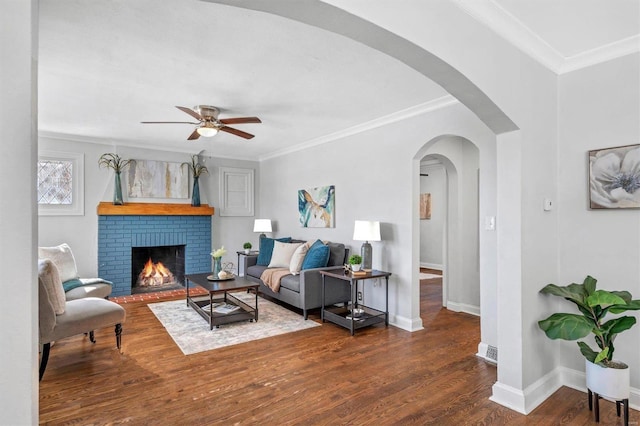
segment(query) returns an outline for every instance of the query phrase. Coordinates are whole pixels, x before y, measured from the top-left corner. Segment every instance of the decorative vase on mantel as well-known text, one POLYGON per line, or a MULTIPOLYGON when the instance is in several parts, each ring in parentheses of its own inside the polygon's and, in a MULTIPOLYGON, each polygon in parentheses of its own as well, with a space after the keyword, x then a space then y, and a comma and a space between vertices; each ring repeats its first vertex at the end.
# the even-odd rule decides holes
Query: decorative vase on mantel
POLYGON ((113 205, 122 205, 124 204, 123 200, 121 182, 121 172, 115 172, 114 191, 113 205))
POLYGON ((201 204, 200 200, 199 183, 199 176, 194 176, 193 184, 192 197, 192 201, 191 205, 194 207, 199 207, 201 204))

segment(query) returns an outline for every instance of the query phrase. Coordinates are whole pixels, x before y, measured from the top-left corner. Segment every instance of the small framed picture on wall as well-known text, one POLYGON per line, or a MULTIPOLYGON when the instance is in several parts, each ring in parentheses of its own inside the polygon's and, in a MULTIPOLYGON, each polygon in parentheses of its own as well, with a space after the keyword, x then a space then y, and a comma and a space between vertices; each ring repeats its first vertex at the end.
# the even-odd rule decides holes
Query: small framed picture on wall
POLYGON ((640 208, 640 144, 593 150, 589 151, 589 200, 591 209, 613 209, 640 208))

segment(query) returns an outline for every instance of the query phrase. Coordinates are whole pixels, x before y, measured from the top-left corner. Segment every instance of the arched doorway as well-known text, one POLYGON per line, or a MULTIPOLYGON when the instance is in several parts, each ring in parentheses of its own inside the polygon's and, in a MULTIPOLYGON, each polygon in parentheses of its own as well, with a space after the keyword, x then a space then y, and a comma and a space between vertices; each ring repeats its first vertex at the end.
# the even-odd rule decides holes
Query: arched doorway
MULTIPOLYGON (((430 176, 420 176, 413 195, 419 198, 423 188, 435 188, 431 212, 436 229, 431 229, 433 235, 442 234, 442 241, 436 240, 431 249, 440 250, 443 274, 442 305, 451 311, 467 313, 481 317, 481 340, 478 345, 477 355, 496 363, 495 351, 497 331, 494 320, 496 313, 491 310, 492 304, 483 304, 483 300, 495 291, 495 272, 491 266, 495 264, 497 256, 494 230, 481 228, 485 221, 481 213, 495 211, 495 188, 490 177, 496 171, 486 164, 488 169, 481 174, 481 158, 486 163, 496 159, 481 155, 481 147, 460 136, 443 135, 426 142, 416 156, 418 173, 430 176), (441 180, 430 185, 422 185, 422 179, 441 180), (430 169, 437 172, 431 174, 422 172, 430 169), (436 191, 438 187, 443 188, 440 194, 436 191)), ((423 238, 427 238, 424 221, 417 218, 414 227, 421 237, 417 247, 424 248, 423 238)), ((417 267, 429 262, 424 260, 421 249, 417 267)))

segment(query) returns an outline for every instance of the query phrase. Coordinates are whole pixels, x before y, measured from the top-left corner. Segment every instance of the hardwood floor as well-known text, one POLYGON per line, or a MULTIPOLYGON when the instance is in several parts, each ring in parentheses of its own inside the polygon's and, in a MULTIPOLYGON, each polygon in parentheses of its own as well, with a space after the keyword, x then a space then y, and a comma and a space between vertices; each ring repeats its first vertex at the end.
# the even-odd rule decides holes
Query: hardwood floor
MULTIPOLYGON (((124 325, 122 355, 115 348, 115 338, 111 329, 96 331, 97 344, 91 344, 84 335, 58 341, 52 348, 48 367, 40 386, 40 420, 42 424, 141 424, 148 425, 219 424, 252 424, 269 425, 300 424, 407 425, 596 425, 587 406, 587 394, 563 387, 529 416, 524 416, 490 401, 491 387, 496 379, 496 368, 475 356, 479 339, 479 318, 465 314, 453 313, 441 308, 441 279, 421 281, 421 309, 425 330, 411 333, 392 327, 375 326, 362 330, 352 338, 346 330, 328 323, 320 327, 188 356, 183 355, 144 302, 126 303, 127 319, 124 325)), ((622 425, 622 420, 616 417, 614 404, 602 401, 600 425, 622 425)), ((638 424, 639 412, 631 410, 631 424, 638 424)), ((320 321, 317 312, 309 320, 320 321)))

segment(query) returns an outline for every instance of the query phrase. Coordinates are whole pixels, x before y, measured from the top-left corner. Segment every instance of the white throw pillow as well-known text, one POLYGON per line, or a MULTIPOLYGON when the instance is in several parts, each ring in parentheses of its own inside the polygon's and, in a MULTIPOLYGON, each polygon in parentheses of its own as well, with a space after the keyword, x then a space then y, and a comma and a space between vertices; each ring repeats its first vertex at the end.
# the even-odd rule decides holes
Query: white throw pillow
POLYGON ((303 262, 306 255, 308 251, 310 246, 312 245, 314 241, 309 241, 303 244, 302 244, 296 249, 291 258, 290 265, 289 264, 290 271, 294 276, 300 273, 303 262))
POLYGON ((54 263, 58 270, 62 283, 70 280, 79 278, 74 257, 70 248, 66 242, 56 247, 38 247, 38 257, 42 259, 49 259, 54 263))
POLYGON ((272 256, 268 268, 289 268, 291 260, 293 254, 296 250, 302 243, 283 243, 278 241, 274 241, 274 247, 272 256))
POLYGON ((38 266, 39 279, 40 281, 46 289, 49 299, 57 316, 64 314, 66 305, 65 306, 66 301, 65 294, 59 274, 59 272, 54 262, 48 259, 39 259, 38 266))

